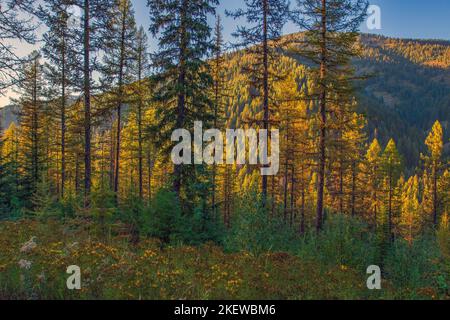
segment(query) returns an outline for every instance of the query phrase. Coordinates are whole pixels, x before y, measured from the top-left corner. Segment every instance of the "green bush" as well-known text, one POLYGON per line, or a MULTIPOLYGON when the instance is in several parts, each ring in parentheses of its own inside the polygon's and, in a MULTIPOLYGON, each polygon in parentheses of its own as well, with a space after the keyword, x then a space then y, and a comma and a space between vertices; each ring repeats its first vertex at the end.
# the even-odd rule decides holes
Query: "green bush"
POLYGON ((240 200, 239 198, 236 214, 234 218, 233 223, 225 242, 225 249, 232 252, 245 251, 258 255, 264 252, 275 251, 291 251, 296 247, 299 242, 299 238, 292 229, 287 226, 281 218, 277 217, 270 217, 267 209, 263 208, 260 194, 254 192, 244 195, 240 200))
POLYGON ((377 253, 377 249, 373 235, 370 233, 366 224, 356 219, 339 214, 335 215, 329 215, 323 230, 318 235, 315 230, 311 230, 302 240, 302 242, 297 251, 298 255, 306 259, 319 260, 322 264, 331 266, 336 265, 350 266, 364 273, 368 266, 378 264, 377 253))
POLYGON ((409 291, 421 288, 432 287, 439 281, 440 269, 439 259, 440 255, 439 248, 434 237, 432 238, 423 237, 418 239, 410 244, 401 238, 395 241, 389 250, 385 260, 384 270, 386 274, 386 277, 390 279, 396 287, 405 289, 409 291))

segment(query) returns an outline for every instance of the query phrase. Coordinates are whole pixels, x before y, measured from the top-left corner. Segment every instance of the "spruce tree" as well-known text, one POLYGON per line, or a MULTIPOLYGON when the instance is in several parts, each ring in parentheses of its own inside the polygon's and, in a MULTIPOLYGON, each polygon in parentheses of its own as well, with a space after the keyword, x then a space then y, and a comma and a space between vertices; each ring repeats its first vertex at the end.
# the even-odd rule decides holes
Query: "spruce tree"
POLYGON ((44 93, 43 66, 41 62, 41 57, 38 52, 34 52, 27 58, 28 62, 25 63, 21 72, 21 79, 18 86, 18 91, 19 97, 15 102, 19 108, 19 119, 21 134, 23 154, 24 171, 26 176, 24 183, 28 197, 36 192, 42 171, 44 152, 42 146, 42 137, 44 110, 44 93))
POLYGON ((71 21, 77 18, 72 16, 71 10, 72 6, 68 0, 48 0, 44 5, 39 8, 38 15, 48 28, 48 31, 43 35, 44 45, 42 50, 43 56, 50 62, 45 65, 45 73, 50 85, 49 96, 57 107, 53 114, 56 119, 60 124, 60 151, 61 155, 60 174, 60 197, 64 198, 65 192, 66 174, 66 146, 67 120, 67 109, 70 102, 70 91, 73 87, 74 80, 73 75, 75 59, 74 53, 71 48, 75 47, 74 40, 74 29, 71 25, 71 21))
MULTIPOLYGON (((150 30, 153 36, 157 38, 159 45, 158 51, 152 55, 152 61, 155 72, 156 88, 154 94, 154 102, 157 106, 157 124, 159 145, 170 154, 172 132, 176 129, 183 129, 192 130, 195 121, 202 121, 204 126, 210 125, 213 117, 212 103, 209 94, 212 84, 212 78, 209 72, 205 60, 213 46, 210 40, 211 30, 207 20, 209 16, 214 14, 218 0, 148 0, 151 21, 150 30)), ((177 163, 174 167, 173 180, 173 189, 180 198, 193 200, 188 194, 187 184, 190 179, 201 174, 203 166, 196 166, 192 169, 177 163)), ((191 188, 197 188, 198 184, 191 181, 191 188)))
POLYGON ((141 25, 137 33, 135 46, 136 60, 134 66, 134 74, 137 80, 136 91, 134 92, 137 117, 136 118, 138 130, 138 166, 139 194, 141 201, 143 198, 143 139, 144 135, 143 130, 143 121, 145 110, 146 100, 146 82, 145 80, 148 75, 149 68, 148 45, 148 38, 145 31, 141 25))
POLYGON ((84 205, 86 208, 90 206, 90 201, 92 182, 92 140, 92 97, 93 89, 97 89, 94 85, 93 73, 98 70, 98 64, 95 56, 101 48, 102 41, 101 40, 102 31, 106 26, 109 9, 113 7, 113 0, 75 0, 74 3, 80 9, 82 13, 80 24, 76 30, 74 42, 78 45, 72 49, 76 55, 76 63, 75 78, 80 80, 77 83, 77 88, 83 93, 84 107, 83 113, 84 115, 83 123, 84 157, 84 205))

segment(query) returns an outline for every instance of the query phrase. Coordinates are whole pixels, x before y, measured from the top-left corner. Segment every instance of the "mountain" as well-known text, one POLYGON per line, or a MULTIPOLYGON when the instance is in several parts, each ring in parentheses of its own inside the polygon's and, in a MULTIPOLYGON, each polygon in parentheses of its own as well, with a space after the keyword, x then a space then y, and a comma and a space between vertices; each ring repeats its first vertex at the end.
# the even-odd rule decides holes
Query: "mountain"
MULTIPOLYGON (((359 103, 359 112, 365 114, 368 121, 367 132, 370 138, 376 137, 385 145, 390 138, 394 138, 403 157, 406 167, 411 171, 419 164, 420 154, 425 152, 424 141, 435 120, 439 120, 444 128, 445 153, 446 157, 450 156, 450 67, 450 41, 430 40, 397 39, 374 35, 362 34, 359 43, 362 49, 362 56, 353 62, 358 75, 368 75, 367 79, 358 83, 356 92, 359 103)), ((228 58, 227 78, 233 88, 228 104, 227 116, 229 125, 235 126, 250 113, 258 113, 258 106, 253 105, 243 85, 248 80, 242 74, 240 66, 244 57, 240 54, 230 54, 228 58)), ((7 128, 12 121, 17 122, 13 106, 6 106, 0 110, 1 127, 7 128)), ((282 69, 293 72, 298 67, 285 61, 280 63, 282 69)), ((287 53, 288 58, 296 60, 297 65, 305 65, 301 58, 287 53)), ((287 36, 290 37, 301 37, 301 33, 287 36)), ((303 69, 294 72, 306 73, 303 69)))
MULTIPOLYGON (((365 78, 355 84, 359 112, 365 115, 368 122, 367 133, 370 139, 377 137, 384 146, 390 138, 394 138, 403 157, 405 167, 410 174, 420 162, 420 153, 427 151, 424 142, 429 131, 436 120, 441 121, 445 134, 444 141, 448 142, 450 137, 450 41, 396 39, 375 35, 361 34, 358 45, 361 49, 361 56, 353 61, 356 73, 365 78)), ((231 95, 236 96, 228 102, 229 108, 227 115, 232 126, 249 117, 261 112, 260 106, 253 104, 242 83, 248 83, 239 66, 247 57, 239 52, 230 55, 227 60, 227 75, 232 88, 231 95)), ((277 71, 294 73, 308 83, 307 61, 288 50, 283 50, 284 54, 291 62, 286 62, 284 58, 277 61, 277 71)), ((300 33, 285 36, 299 40, 304 36, 300 33)), ((444 153, 446 157, 450 156, 450 144, 447 142, 444 153)))
POLYGON ((420 157, 420 153, 425 151, 424 141, 431 127, 436 120, 440 121, 444 129, 446 146, 445 151, 446 155, 450 156, 450 146, 448 142, 450 137, 450 41, 396 39, 364 34, 360 36, 363 49, 363 56, 354 62, 359 74, 371 74, 369 78, 363 82, 358 91, 358 95, 360 103, 360 112, 366 114, 369 124, 369 132, 372 137, 376 134, 384 144, 391 137, 395 139, 404 158, 406 167, 411 168, 416 166, 420 157))
POLYGON ((0 130, 4 130, 9 127, 9 125, 13 122, 17 124, 17 117, 15 113, 15 111, 16 107, 12 105, 9 105, 2 108, 0 108, 0 130))

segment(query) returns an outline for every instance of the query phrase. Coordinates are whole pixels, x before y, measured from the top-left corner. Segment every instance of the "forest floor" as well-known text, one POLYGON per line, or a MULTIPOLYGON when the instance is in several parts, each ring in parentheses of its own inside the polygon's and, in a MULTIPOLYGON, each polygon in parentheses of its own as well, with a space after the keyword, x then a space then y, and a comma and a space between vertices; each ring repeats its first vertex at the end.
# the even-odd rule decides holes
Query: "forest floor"
MULTIPOLYGON (((156 240, 143 240, 137 246, 130 245, 127 238, 119 234, 112 236, 112 229, 107 229, 107 237, 98 237, 99 225, 81 220, 73 220, 69 222, 22 220, 14 222, 0 222, 0 299, 406 299, 413 295, 406 289, 398 290, 387 281, 382 281, 382 290, 368 290, 366 284, 367 276, 364 270, 356 270, 346 265, 326 266, 314 261, 306 261, 286 253, 267 253, 257 256, 244 252, 238 253, 224 253, 220 247, 210 244, 197 247, 183 246, 163 246, 156 240), (79 266, 81 270, 81 290, 68 290, 66 283, 70 275, 66 273, 67 267, 73 265, 79 266)), ((426 299, 438 298, 434 288, 422 288, 413 293, 415 298, 426 299)))

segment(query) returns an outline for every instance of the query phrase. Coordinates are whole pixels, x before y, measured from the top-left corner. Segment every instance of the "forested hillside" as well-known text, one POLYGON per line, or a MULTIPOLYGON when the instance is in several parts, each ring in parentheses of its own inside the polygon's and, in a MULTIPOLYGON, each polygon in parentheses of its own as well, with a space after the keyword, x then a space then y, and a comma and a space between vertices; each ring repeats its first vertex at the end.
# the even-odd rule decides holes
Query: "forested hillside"
MULTIPOLYGON (((367 34, 362 34, 360 40, 363 47, 362 57, 353 61, 358 74, 368 76, 365 80, 358 85, 356 90, 359 100, 358 110, 366 116, 368 124, 367 131, 371 138, 376 136, 382 143, 386 143, 392 137, 398 142, 400 151, 410 172, 419 162, 421 153, 425 151, 424 146, 419 142, 424 140, 428 131, 436 119, 440 121, 444 129, 444 154, 447 158, 450 153, 449 139, 450 107, 450 41, 442 41, 397 39, 367 34)), ((6 106, 1 114, 3 128, 7 128, 15 118, 12 106, 6 106)), ((232 74, 229 79, 231 87, 236 80, 239 84, 238 74, 232 74)), ((285 72, 295 72, 295 66, 290 64, 285 67, 285 72)), ((229 123, 235 123, 240 113, 233 110, 234 117, 229 123)))
POLYGON ((304 10, 293 10, 287 0, 246 0, 241 9, 225 13, 245 25, 236 27, 232 49, 225 46, 221 16, 216 15, 217 0, 148 0, 149 26, 137 26, 132 0, 86 0, 75 3, 82 15, 75 17, 66 0, 48 0, 39 5, 33 0, 8 0, 9 11, 1 11, 0 22, 7 16, 7 37, 35 44, 35 50, 26 57, 16 57, 0 45, 0 92, 13 86, 18 95, 3 112, 0 133, 0 298, 161 298, 165 299, 262 298, 310 299, 315 298, 417 298, 448 299, 450 266, 450 174, 448 150, 450 91, 448 42, 401 40, 359 34, 359 30, 366 17, 367 0, 298 0, 296 5, 304 10), (78 292, 65 290, 65 264, 78 265, 86 281, 78 292), (383 291, 370 291, 364 279, 369 265, 382 269, 383 291), (36 44, 34 19, 48 27, 40 43, 36 44), (289 19, 300 32, 282 36, 282 29, 289 19), (154 38, 155 48, 150 54, 148 33, 154 38))
POLYGON ((404 157, 407 166, 410 170, 416 166, 420 158, 420 153, 425 152, 424 147, 419 141, 423 141, 434 121, 439 120, 442 124, 445 133, 444 140, 446 144, 444 152, 448 158, 450 150, 449 142, 450 102, 450 41, 408 40, 394 39, 371 35, 362 35, 361 42, 364 47, 363 58, 355 62, 358 73, 371 75, 364 83, 358 92, 361 99, 359 109, 367 116, 371 138, 377 133, 377 137, 384 142, 392 136, 398 143, 400 152, 404 157))

